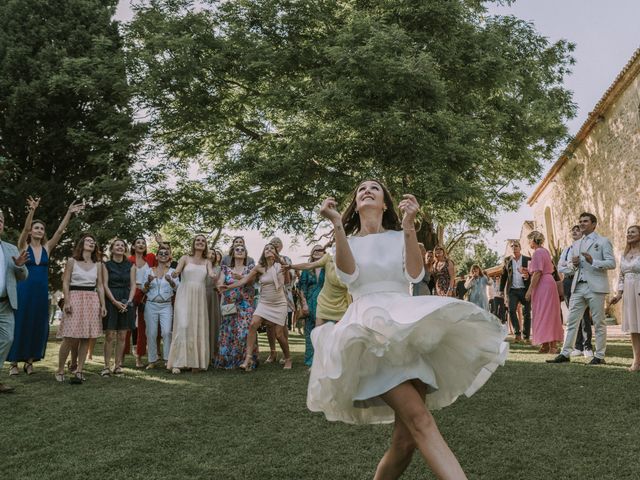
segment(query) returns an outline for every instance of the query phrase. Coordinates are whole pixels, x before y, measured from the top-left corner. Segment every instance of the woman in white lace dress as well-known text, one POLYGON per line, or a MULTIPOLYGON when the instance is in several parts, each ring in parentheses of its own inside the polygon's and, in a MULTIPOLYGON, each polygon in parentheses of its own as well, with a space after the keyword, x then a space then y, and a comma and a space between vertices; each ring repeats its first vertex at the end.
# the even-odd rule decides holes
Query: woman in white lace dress
POLYGON ((620 276, 617 295, 611 300, 610 304, 616 304, 621 298, 623 301, 623 316, 622 331, 630 334, 632 342, 633 354, 633 360, 632 364, 628 369, 633 372, 640 371, 640 226, 635 225, 628 228, 627 233, 627 245, 620 261, 620 276))
POLYGON ((357 185, 351 204, 342 216, 336 209, 336 201, 330 197, 324 201, 320 213, 333 223, 336 242, 335 262, 338 274, 353 296, 353 301, 340 322, 314 329, 312 336, 315 352, 308 389, 307 404, 310 410, 323 412, 328 420, 350 423, 394 423, 391 445, 377 466, 375 479, 398 478, 409 464, 414 451, 418 449, 437 477, 444 479, 466 478, 456 458, 441 435, 429 410, 449 405, 461 394, 471 395, 484 383, 507 354, 499 319, 472 304, 449 297, 409 295, 408 285, 419 281, 425 273, 414 225, 419 206, 413 195, 405 195, 399 206, 403 216, 401 223, 390 195, 381 182, 370 180, 357 185))

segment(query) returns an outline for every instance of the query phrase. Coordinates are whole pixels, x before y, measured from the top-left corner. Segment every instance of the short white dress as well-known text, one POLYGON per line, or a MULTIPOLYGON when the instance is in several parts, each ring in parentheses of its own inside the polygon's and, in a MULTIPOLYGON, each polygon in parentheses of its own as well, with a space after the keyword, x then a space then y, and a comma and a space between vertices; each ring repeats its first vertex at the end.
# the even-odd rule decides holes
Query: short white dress
POLYGON ((429 296, 410 296, 408 285, 420 281, 424 272, 417 278, 411 278, 405 271, 403 233, 395 230, 361 237, 352 237, 348 240, 356 262, 356 271, 350 276, 338 270, 339 278, 347 285, 354 300, 339 323, 327 323, 313 330, 311 336, 315 351, 308 388, 307 405, 311 411, 323 412, 328 420, 356 424, 390 423, 394 421, 394 412, 379 396, 407 380, 418 379, 428 386, 427 405, 432 410, 450 405, 462 394, 470 396, 484 384, 499 365, 503 365, 509 349, 501 324, 498 318, 470 303, 449 297, 429 296))
POLYGON ((623 314, 622 331, 626 333, 640 333, 640 257, 631 258, 627 259, 623 254, 620 261, 620 273, 618 289, 623 291, 623 314))

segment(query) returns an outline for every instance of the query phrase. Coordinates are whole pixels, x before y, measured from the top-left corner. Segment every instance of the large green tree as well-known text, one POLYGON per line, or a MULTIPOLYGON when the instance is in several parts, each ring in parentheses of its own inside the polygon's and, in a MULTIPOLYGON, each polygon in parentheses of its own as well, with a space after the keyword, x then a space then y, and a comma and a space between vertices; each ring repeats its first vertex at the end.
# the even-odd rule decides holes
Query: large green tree
POLYGON ((318 221, 312 210, 329 193, 343 200, 359 178, 382 178, 396 195, 408 192, 416 194, 424 208, 421 236, 428 246, 442 239, 444 226, 464 222, 472 230, 491 227, 499 209, 514 209, 524 197, 513 185, 519 181, 533 182, 566 136, 565 120, 575 114, 570 93, 561 86, 570 66, 572 45, 564 41, 552 43, 536 32, 533 25, 513 17, 488 16, 483 0, 259 0, 199 1, 157 0, 141 3, 128 30, 129 67, 141 106, 150 114, 153 134, 173 159, 197 159, 205 170, 216 173, 216 194, 228 200, 228 219, 236 225, 306 231, 318 221))
POLYGON ((138 225, 132 203, 136 196, 133 190, 136 181, 145 176, 142 171, 132 172, 143 133, 143 123, 134 123, 130 86, 127 80, 119 23, 113 20, 117 0, 0 0, 0 206, 4 211, 10 235, 15 237, 25 218, 25 200, 29 195, 43 197, 36 216, 46 221, 51 235, 73 199, 82 199, 86 204, 85 212, 72 223, 61 252, 68 250, 71 239, 78 230, 89 228, 102 241, 116 234, 129 235, 138 225))

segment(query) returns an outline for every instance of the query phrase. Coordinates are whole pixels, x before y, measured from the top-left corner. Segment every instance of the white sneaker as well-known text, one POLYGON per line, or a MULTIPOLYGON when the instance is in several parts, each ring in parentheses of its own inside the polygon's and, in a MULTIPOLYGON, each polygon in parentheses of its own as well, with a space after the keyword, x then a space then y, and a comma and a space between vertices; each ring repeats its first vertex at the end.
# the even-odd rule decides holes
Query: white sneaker
POLYGON ((576 349, 574 349, 570 354, 571 358, 572 357, 582 356, 583 355, 583 351, 576 349))
POLYGON ((587 358, 592 358, 594 355, 592 350, 586 349, 585 349, 583 353, 584 357, 587 358))

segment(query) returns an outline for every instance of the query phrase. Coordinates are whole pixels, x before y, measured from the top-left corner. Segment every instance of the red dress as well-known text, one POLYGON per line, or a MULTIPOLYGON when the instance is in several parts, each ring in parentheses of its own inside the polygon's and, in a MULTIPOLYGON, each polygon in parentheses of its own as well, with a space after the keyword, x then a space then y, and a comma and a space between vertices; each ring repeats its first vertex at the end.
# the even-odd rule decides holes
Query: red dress
MULTIPOLYGON (((135 332, 136 338, 136 355, 141 356, 146 354, 147 341, 146 332, 146 324, 144 318, 144 311, 146 299, 144 293, 137 285, 133 301, 136 309, 136 320, 137 328, 135 332)), ((156 256, 153 253, 149 253, 143 257, 149 267, 153 267, 157 266, 156 256)), ((130 345, 131 331, 127 331, 127 335, 124 353, 129 355, 130 351, 130 345)), ((128 257, 129 262, 136 266, 136 258, 134 254, 128 257)), ((137 273, 137 279, 141 279, 140 278, 137 273)))

